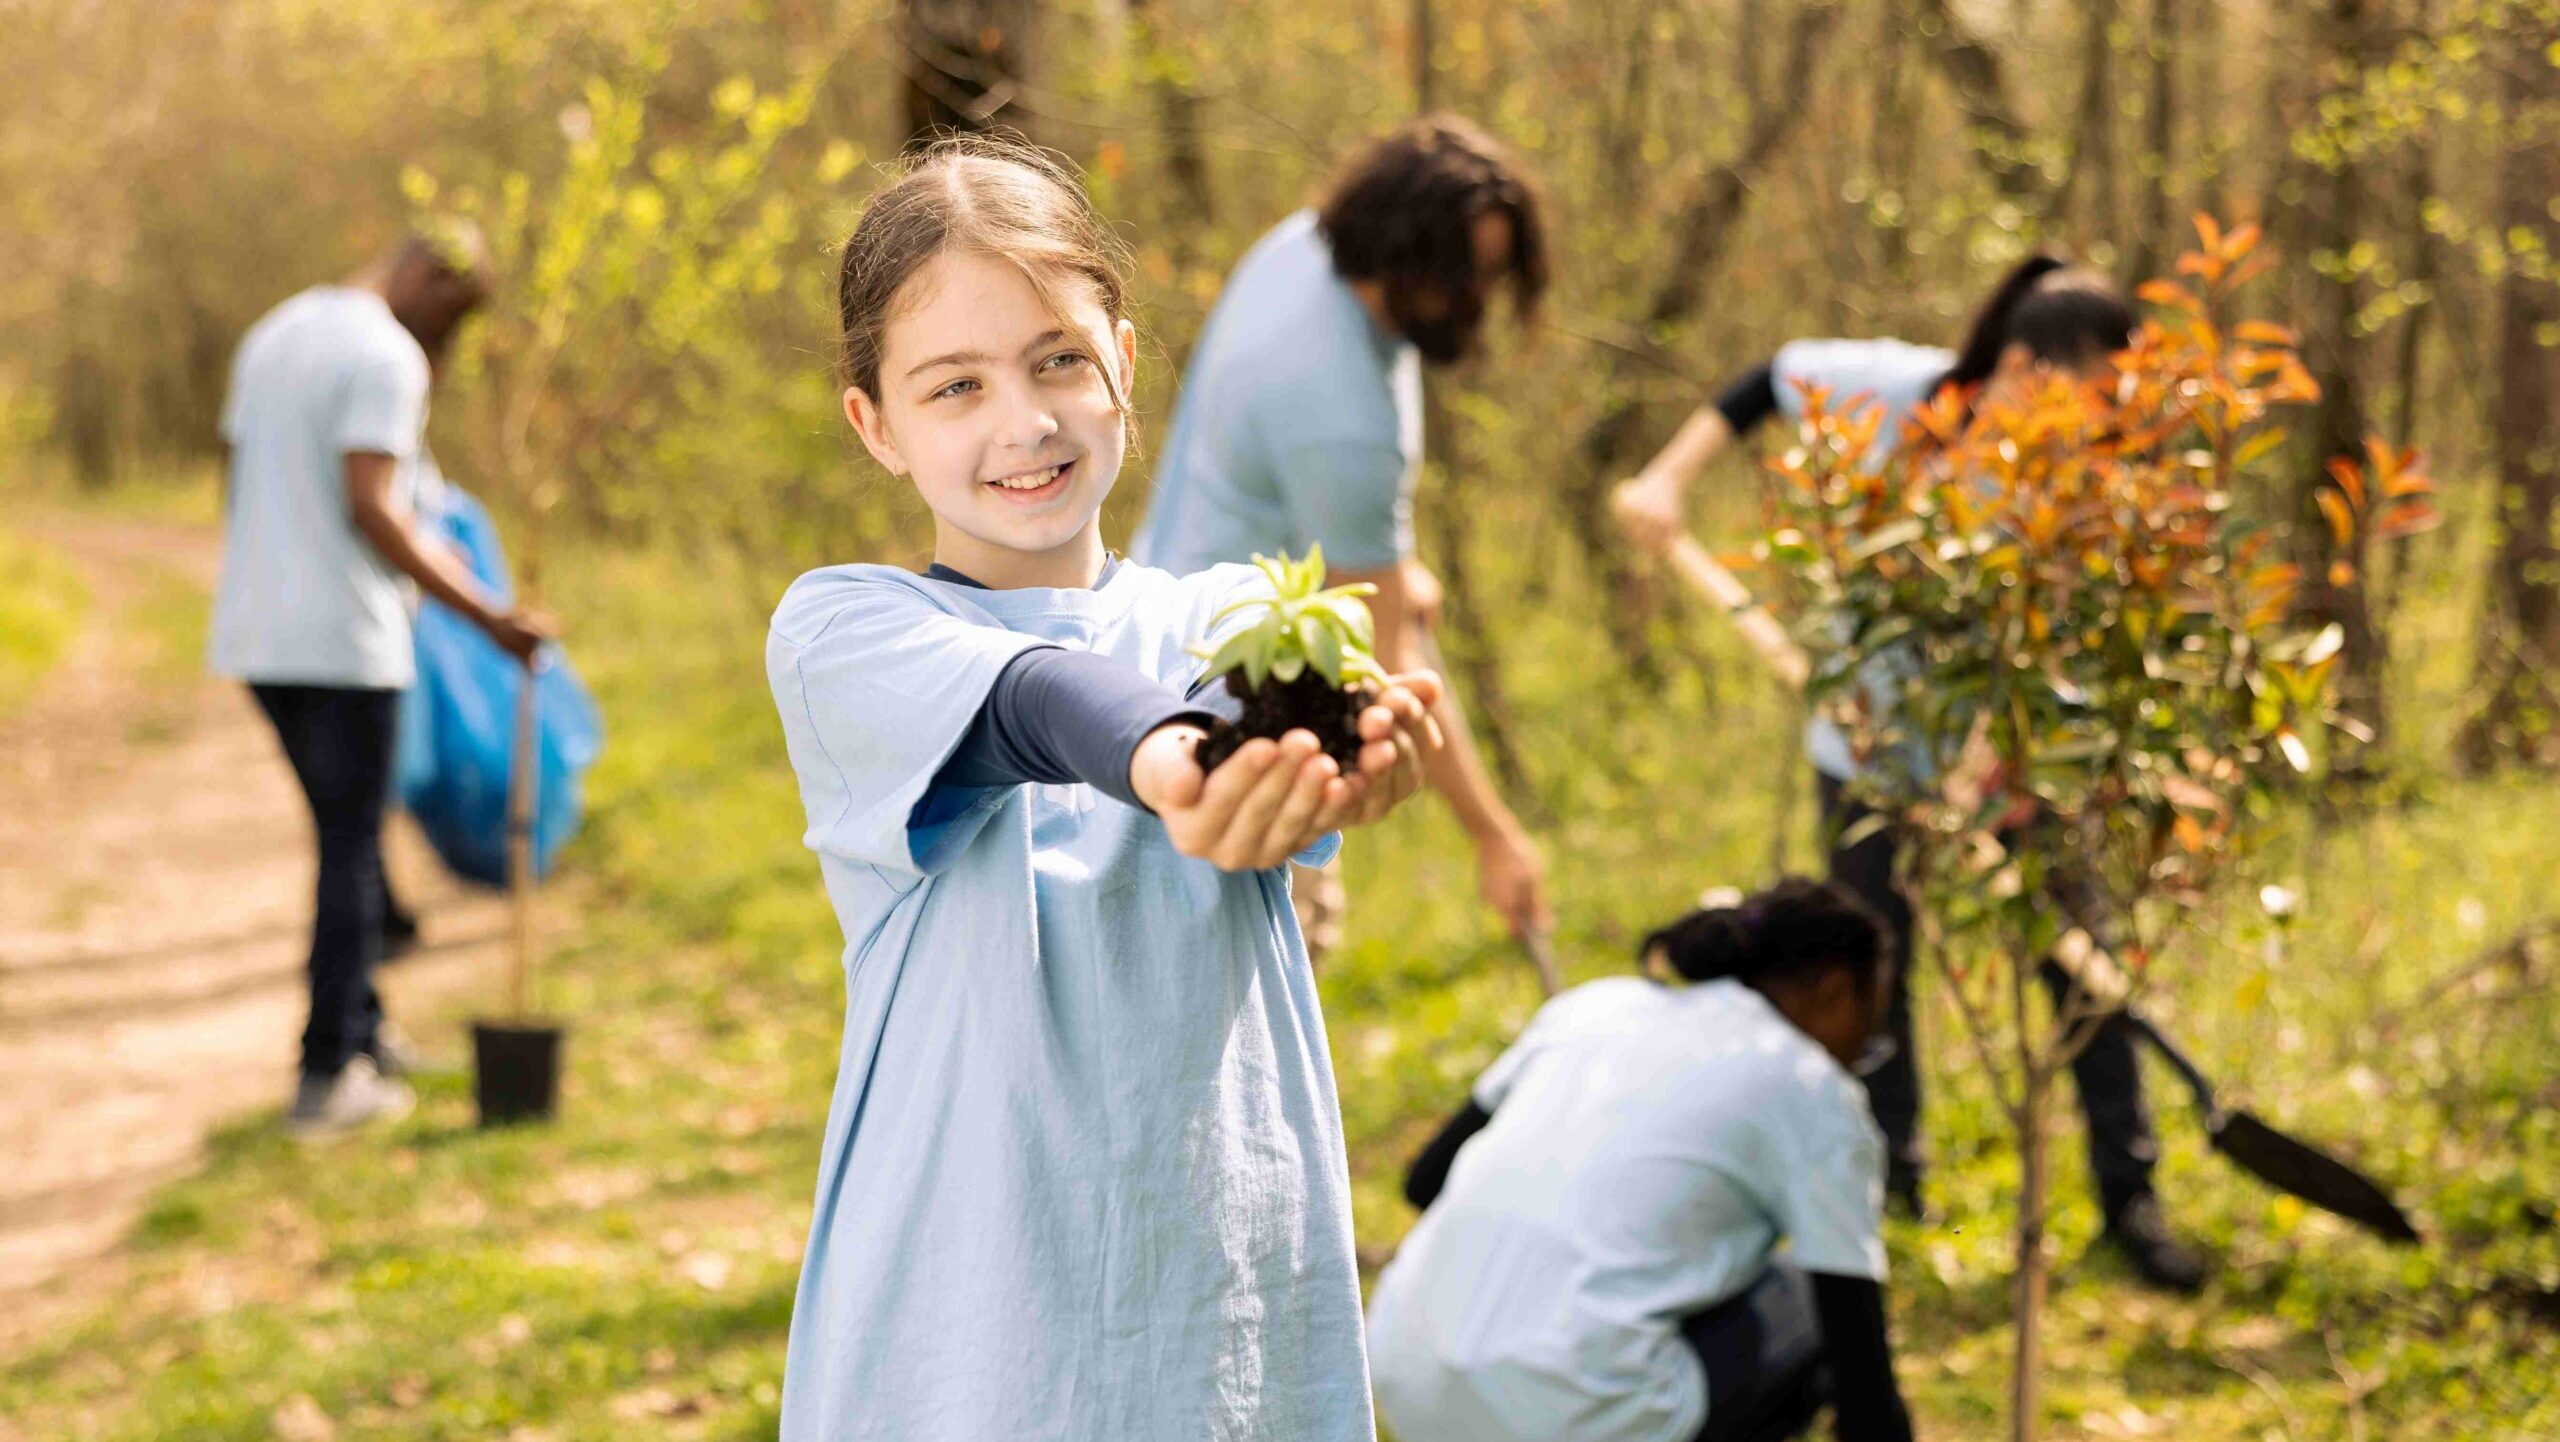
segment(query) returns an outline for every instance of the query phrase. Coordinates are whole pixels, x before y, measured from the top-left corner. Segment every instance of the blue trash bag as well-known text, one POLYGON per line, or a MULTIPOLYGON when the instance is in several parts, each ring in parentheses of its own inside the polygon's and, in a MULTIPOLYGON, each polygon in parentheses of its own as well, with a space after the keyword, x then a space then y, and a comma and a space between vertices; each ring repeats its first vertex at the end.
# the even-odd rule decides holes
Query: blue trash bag
MULTIPOLYGON (((498 886, 509 880, 506 827, 516 705, 524 669, 474 625, 437 601, 423 601, 414 628, 418 679, 404 695, 398 725, 398 795, 445 864, 460 876, 498 886)), ((547 876, 560 849, 576 833, 582 817, 581 779, 601 749, 601 724, 592 698, 555 644, 543 648, 535 677, 538 773, 532 849, 535 875, 547 876)), ((513 594, 495 527, 484 506, 448 481, 430 523, 462 555, 479 581, 502 600, 513 594)))

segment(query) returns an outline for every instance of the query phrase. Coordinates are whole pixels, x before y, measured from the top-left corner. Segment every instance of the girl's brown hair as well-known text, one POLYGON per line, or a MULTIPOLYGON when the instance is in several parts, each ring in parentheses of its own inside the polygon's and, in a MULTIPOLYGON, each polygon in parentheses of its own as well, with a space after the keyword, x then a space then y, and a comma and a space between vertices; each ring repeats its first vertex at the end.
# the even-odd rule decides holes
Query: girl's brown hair
MULTIPOLYGON (((882 345, 900 290, 917 271, 946 251, 962 251, 1015 265, 1069 332, 1061 284, 1084 287, 1112 323, 1126 315, 1126 281, 1122 247, 1093 209, 1073 171, 1058 159, 1015 136, 968 135, 937 140, 911 157, 903 174, 874 195, 842 250, 838 286, 843 368, 849 383, 879 401, 882 345)), ((1113 353, 1095 357, 1116 407, 1127 413, 1128 400, 1113 353)))

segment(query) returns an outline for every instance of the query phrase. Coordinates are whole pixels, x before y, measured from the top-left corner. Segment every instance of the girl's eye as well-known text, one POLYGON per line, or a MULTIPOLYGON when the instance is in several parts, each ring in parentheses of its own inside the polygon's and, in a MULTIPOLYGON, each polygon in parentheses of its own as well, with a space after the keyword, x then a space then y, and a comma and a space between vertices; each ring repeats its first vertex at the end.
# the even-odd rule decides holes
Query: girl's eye
POLYGON ((978 383, 972 379, 963 378, 949 383, 935 391, 929 398, 937 400, 962 394, 968 389, 976 387, 978 383))
POLYGON ((1086 358, 1079 352, 1068 351, 1053 355, 1042 362, 1039 369, 1045 371, 1063 369, 1069 366, 1082 364, 1086 358))

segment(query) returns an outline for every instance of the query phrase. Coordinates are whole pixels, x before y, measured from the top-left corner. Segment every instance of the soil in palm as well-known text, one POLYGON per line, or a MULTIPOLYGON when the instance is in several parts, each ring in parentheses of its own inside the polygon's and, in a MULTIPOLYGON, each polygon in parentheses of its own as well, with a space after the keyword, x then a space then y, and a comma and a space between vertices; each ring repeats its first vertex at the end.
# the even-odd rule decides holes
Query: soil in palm
POLYGON ((1228 690, 1243 706, 1238 722, 1220 721, 1211 726, 1198 755, 1204 771, 1212 771, 1247 741, 1258 737, 1276 740, 1291 729, 1304 728, 1315 734, 1347 775, 1356 770, 1361 743, 1358 731, 1358 715, 1376 696, 1373 688, 1366 686, 1350 689, 1335 687, 1310 667, 1290 682, 1268 677, 1259 688, 1251 686, 1241 670, 1227 672, 1224 679, 1228 690))

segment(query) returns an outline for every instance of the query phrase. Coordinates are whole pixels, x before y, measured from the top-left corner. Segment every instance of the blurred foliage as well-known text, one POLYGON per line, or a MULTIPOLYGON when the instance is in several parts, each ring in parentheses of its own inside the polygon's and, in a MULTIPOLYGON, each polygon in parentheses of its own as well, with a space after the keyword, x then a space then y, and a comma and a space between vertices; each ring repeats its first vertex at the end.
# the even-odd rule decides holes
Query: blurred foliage
POLYGON ((86 589, 71 566, 40 546, 0 530, 0 719, 19 708, 37 685, 68 651, 88 607, 86 589))
MULTIPOLYGON (((1776 460, 1778 528, 1763 547, 1796 604, 1816 706, 1843 724, 1865 766, 1849 789, 1879 817, 1907 817, 1897 867, 1923 918, 1928 955, 2030 1160, 2018 1234, 2020 1264, 2043 1267, 2043 1132, 2048 1090, 2118 998, 2182 949, 2182 929, 2311 757, 2298 727, 2329 715, 2330 678, 2342 661, 2342 628, 2302 629, 2293 610, 2299 567, 2275 558, 2273 533, 2236 512, 2234 491, 2285 439, 2271 414, 2319 398, 2288 328, 2232 316, 2234 297, 2266 262, 2256 225, 2224 228, 2199 214, 2199 248, 2177 262, 2194 284, 2155 278, 2138 289, 2156 311, 2094 379, 2043 369, 1969 393, 1945 386, 1892 437, 1878 408, 1809 391, 1797 444, 1776 460), (2031 973, 2050 955, 2085 968, 2051 1022, 2041 1022, 2031 973)), ((2433 524, 2432 486, 2414 460, 2372 441, 2372 473, 2342 460, 2319 500, 2339 552, 2330 581, 2353 585, 2352 542, 2364 529, 2395 540, 2433 524)), ((2042 1282, 2019 1289, 2019 1326, 2040 1325, 2042 1282)), ((2021 1349, 2020 1397, 2033 1398, 2033 1348, 2021 1349)))
MULTIPOLYGON (((1894 437, 1879 437, 1883 414, 1857 399, 1807 394, 1799 443, 1774 460, 1777 528, 1761 548, 1796 602, 1796 630, 1814 661, 1810 694, 1844 725, 1869 766, 1854 787, 1880 811, 1914 813, 1913 879, 1941 914, 1971 914, 2018 956, 2042 955, 2064 921, 2046 908, 2034 859, 2000 840, 2031 813, 2119 917, 2138 918, 2154 900, 2191 908, 2286 778, 2312 769, 2304 721, 2323 720, 2342 642, 2337 626, 2301 630, 2293 605, 2300 568, 2279 558, 2271 531, 2240 512, 2235 494, 2286 438, 2271 416, 2319 398, 2287 327, 2232 316, 2236 295, 2266 263, 2256 225, 2223 228, 2199 214, 2201 248, 2178 262, 2194 285, 2159 278, 2138 288, 2155 311, 2094 380, 2045 371, 1974 396, 1946 387, 1894 437)), ((2414 456, 2372 439, 2368 465, 2340 459, 2318 500, 2338 554, 2327 579, 2348 586, 2359 533, 2394 542, 2434 526, 2433 486, 2414 456)), ((2151 949, 2129 935, 2126 960, 2140 969, 2151 949)))
MULTIPOLYGON (((289 292, 351 272, 419 216, 473 215, 501 251, 500 298, 451 355, 430 432, 448 471, 542 533, 544 585, 615 724, 584 857, 600 894, 559 1000, 579 1018, 567 1122, 547 1133, 471 1134, 464 1086, 446 1077, 392 1146, 309 1163, 251 1130, 155 1212, 118 1305, 0 1372, 0 1436, 261 1438, 300 1394, 361 1437, 769 1436, 782 1328, 837 1043, 839 941, 807 854, 759 663, 763 619, 792 573, 820 561, 920 561, 929 531, 909 490, 859 463, 836 410, 831 244, 904 140, 901 95, 921 64, 888 0, 0 0, 0 229, 20 242, 0 280, 0 466, 65 463, 120 506, 137 480, 203 465, 237 335, 289 292)), ((2497 219, 2501 147, 2552 116, 2506 114, 2493 75, 2547 54, 2556 0, 2363 0, 2373 42, 2332 57, 2324 6, 2126 0, 2109 30, 2061 0, 1694 0, 1634 5, 1436 0, 1430 90, 1517 146, 1544 184, 1560 268, 1546 324, 1448 379, 1419 516, 1426 555, 1451 583, 1452 658, 1497 667, 1578 976, 1599 975, 1702 886, 1816 864, 1793 702, 1776 697, 1718 622, 1600 574, 1575 508, 1718 383, 1807 333, 1952 340, 2001 265, 2056 240, 2113 269, 2176 249, 2175 217, 2195 207, 2262 222, 2282 265, 2250 286, 2251 309, 2303 324, 2346 287, 2363 351, 2303 343, 2324 386, 2340 366, 2441 478, 2448 523, 2390 561, 2394 776, 2355 813, 2279 801, 2251 865, 2306 898, 2289 925, 2217 888, 2194 905, 2198 945, 2148 1002, 2275 1122, 2339 1140, 2418 1205, 2433 1243, 2394 1255, 2233 1178, 2174 1120, 2164 1184, 2174 1212, 2227 1254, 2217 1289, 2195 1303, 2143 1297, 2097 1262, 2067 1264, 2053 1299, 2048 1414, 2088 1437, 2552 1436, 2560 1262, 2552 952, 2496 944, 2552 904, 2552 790, 2456 780, 2440 765, 2464 710, 2497 512, 2486 493, 2501 281, 2550 273, 2545 242, 2497 219), (2341 219, 2323 182, 2350 165, 2365 205, 2341 219), (1586 444, 1628 406, 1627 446, 1586 444), (1631 635, 1670 664, 1625 664, 1631 635)), ((994 116, 1075 157, 1135 255, 1144 430, 1161 428, 1181 357, 1243 248, 1319 186, 1340 153, 1415 108, 1413 7, 1083 0, 1049 5, 994 116)), ((1530 971, 1477 908, 1457 826, 1424 805, 1348 853, 1353 933, 1323 978, 1364 1248, 1384 1249, 1411 1220, 1394 1190, 1402 1161, 1536 1004, 1530 971)), ((1947 1226, 1894 1230, 1897 1326, 1928 1435, 1973 1436, 1996 1417, 2016 1154, 1943 988, 1923 988, 1947 1226)), ((1738 535, 1758 508, 1738 468, 1699 519, 1738 535)), ((1105 520, 1123 538, 1146 499, 1144 436, 1105 520)), ((2086 1197, 2064 1186, 2054 1226, 2067 1257, 2096 1229, 2086 1197)), ((2287 492, 2238 479, 2244 513, 2290 518, 2287 492)))
MULTIPOLYGON (((887 0, 447 0, 354 12, 299 0, 18 0, 0 67, 0 217, 29 247, 0 286, 8 392, 39 396, 56 436, 99 478, 136 459, 209 450, 228 348, 255 315, 298 286, 344 273, 389 242, 418 205, 478 211, 509 244, 502 309, 460 359, 438 432, 466 484, 493 471, 623 525, 714 526, 784 511, 834 544, 912 544, 903 497, 847 498, 830 410, 815 403, 834 344, 825 246, 900 142, 898 91, 914 68, 887 0)), ((1678 405, 1788 336, 1841 333, 1949 337, 1994 268, 2039 242, 2070 241, 2104 264, 2176 237, 2104 233, 2143 175, 2071 175, 2084 110, 2057 73, 2080 37, 2077 7, 1830 0, 1833 33, 1696 309, 1638 331, 1677 238, 1669 229, 1777 94, 1774 0, 1594 7, 1530 3, 1435 5, 1434 95, 1511 139, 1545 182, 1563 261, 1555 327, 1477 368, 1466 387, 1506 417, 1473 453, 1512 456, 1526 485, 1620 394, 1678 405), (2027 137, 2035 190, 2004 193, 1968 141, 1974 123, 1943 76, 1941 10, 1984 42, 2027 137), (1624 345, 1651 358, 1632 372, 1594 365, 1624 345), (1609 385, 1555 386, 1560 369, 1612 373, 1609 385)), ((1405 17, 1316 7, 1096 0, 1048 7, 1027 70, 996 115, 1084 162, 1104 211, 1128 227, 1152 343, 1178 356, 1242 246, 1310 192, 1349 143, 1410 113, 1413 63, 1405 17)), ((2295 60, 2306 20, 2295 7, 2247 1, 2205 8, 2159 42, 2176 109, 2157 171, 2171 194, 2275 222, 2288 245, 2306 174, 2351 156, 2375 166, 2431 155, 2423 228, 2385 224, 2281 277, 2299 311, 2303 285, 2355 283, 2368 329, 2483 316, 2505 265, 2549 269, 2536 238, 2494 224, 2499 109, 2481 81, 2517 35, 2551 23, 2554 0, 2394 0, 2408 23, 2355 75, 2330 78, 2295 60)), ((2489 379, 2455 334, 2429 372, 2426 445, 2456 474, 2469 466, 2489 379)), ((2102 121, 2125 151, 2145 124, 2152 37, 2110 36, 2102 121)), ((1170 375, 1158 367, 1143 396, 1161 416, 1170 375)))
MULTIPOLYGON (((165 1192, 87 1315, 0 1362, 0 1436, 51 1442, 263 1442, 297 1395, 367 1442, 771 1438, 790 1300, 841 1038, 841 936, 817 877, 761 665, 770 577, 728 555, 657 546, 559 551, 551 594, 582 626, 577 659, 614 725, 575 858, 581 930, 547 974, 550 1002, 573 1019, 562 1121, 549 1128, 474 1131, 466 1075, 431 1075, 418 1114, 379 1141, 333 1151, 324 1167, 255 1120, 219 1139, 208 1171, 165 1192)), ((2560 799, 2550 788, 2440 779, 2408 803, 2338 825, 2287 807, 2254 864, 2303 894, 2298 915, 2278 922, 2246 894, 2208 896, 2190 925, 2200 942, 2146 999, 2239 1103, 2345 1152, 2394 1187, 2430 1235, 2424 1249, 2397 1251, 2271 1194, 2214 1158, 2156 1070, 2166 1204, 2224 1260, 2211 1291, 2194 1300, 2149 1295, 2092 1242, 2098 1219, 2077 1167, 2058 1166, 2046 1412, 2055 1434, 2092 1439, 2428 1438, 2428 1442, 2536 1442, 2560 1429, 2560 1329, 2538 1319, 2560 1289, 2560 1122, 2550 1058, 2560 1043, 2560 945, 2483 969, 2507 935, 2545 909, 2560 799)), ((1699 656, 1656 702, 1608 665, 1589 575, 1570 569, 1512 626, 1514 703, 1536 767, 1570 979, 1624 972, 1637 939, 1713 885, 1767 876, 1773 831, 1796 869, 1817 864, 1794 710, 1716 618, 1671 621, 1699 656)), ((1320 978, 1364 1255, 1383 1256, 1413 1220, 1399 1189, 1405 1163, 1540 1002, 1533 970, 1477 903, 1463 833, 1444 808, 1419 804, 1345 848, 1351 932, 1320 978)), ((1985 1436, 2000 1413, 2017 1151, 1942 986, 1918 988, 1940 1222, 1889 1229, 1897 1346, 1924 1439, 1985 1436)), ((2412 703, 2461 683, 2466 592, 2430 584, 2406 610, 2412 703)), ((433 1054, 466 1055, 456 1018, 408 1017, 433 1054)), ((1534 564, 1493 549, 1483 583, 1514 588, 1534 564)), ((1506 535, 1531 521, 1525 498, 1489 502, 1506 535)), ((2458 572, 2485 554, 2477 526, 2446 563, 2458 572)))
POLYGON ((1293 683, 1311 666, 1333 687, 1384 680, 1374 656, 1374 623, 1363 597, 1376 593, 1376 586, 1363 582, 1327 588, 1321 545, 1301 559, 1255 555, 1253 562, 1273 584, 1273 595, 1234 602, 1211 619, 1212 632, 1230 616, 1259 612, 1254 621, 1215 649, 1192 648, 1205 662, 1201 681, 1242 669, 1250 686, 1260 688, 1268 677, 1293 683))

